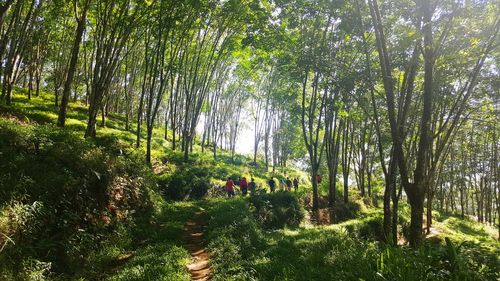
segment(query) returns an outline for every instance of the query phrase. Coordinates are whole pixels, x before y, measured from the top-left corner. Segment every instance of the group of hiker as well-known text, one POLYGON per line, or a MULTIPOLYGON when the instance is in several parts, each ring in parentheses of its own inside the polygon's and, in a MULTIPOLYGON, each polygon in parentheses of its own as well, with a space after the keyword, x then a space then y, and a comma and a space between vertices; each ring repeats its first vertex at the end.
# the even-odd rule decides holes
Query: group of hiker
MULTIPOLYGON (((235 196, 235 185, 239 185, 242 196, 246 196, 249 189, 252 196, 256 191, 256 183, 253 177, 249 183, 245 177, 238 178, 240 179, 235 183, 231 177, 228 177, 225 187, 229 198, 235 196)), ((284 188, 283 189, 287 191, 291 191, 293 185, 293 187, 295 192, 297 192, 299 185, 299 181, 296 176, 292 181, 288 176, 283 184, 284 188)), ((267 183, 268 183, 271 193, 275 192, 276 188, 276 183, 273 177, 270 177, 267 183)))

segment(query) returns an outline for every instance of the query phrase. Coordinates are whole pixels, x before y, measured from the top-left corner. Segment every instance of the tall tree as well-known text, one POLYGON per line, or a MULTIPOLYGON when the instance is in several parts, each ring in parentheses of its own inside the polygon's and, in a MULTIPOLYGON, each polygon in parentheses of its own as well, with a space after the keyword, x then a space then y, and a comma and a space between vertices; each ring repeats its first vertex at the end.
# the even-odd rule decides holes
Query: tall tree
POLYGON ((30 0, 32 1, 22 0, 18 0, 10 16, 10 20, 5 32, 0 43, 0 58, 5 54, 1 70, 2 80, 2 89, 1 98, 5 101, 7 105, 10 105, 12 100, 12 91, 14 83, 16 82, 21 72, 21 66, 26 52, 25 51, 26 43, 33 29, 33 24, 40 11, 42 5, 42 1, 30 0))
MULTIPOLYGON (((436 134, 432 132, 433 124, 432 113, 435 102, 433 97, 435 89, 433 76, 436 59, 443 42, 447 36, 449 27, 445 20, 441 30, 440 37, 435 41, 433 37, 435 32, 439 28, 433 28, 436 23, 433 17, 436 5, 428 1, 420 1, 415 8, 414 26, 423 35, 415 38, 415 47, 402 83, 402 94, 396 99, 391 57, 388 51, 385 32, 382 22, 382 17, 377 1, 369 1, 370 9, 375 32, 383 83, 386 97, 389 121, 394 152, 402 185, 408 197, 411 207, 410 244, 415 247, 421 243, 422 237, 423 205, 426 193, 435 181, 439 166, 432 163, 445 154, 446 148, 450 138, 459 123, 468 98, 472 92, 477 80, 478 70, 482 67, 485 58, 492 50, 492 40, 498 33, 498 18, 494 19, 492 35, 487 38, 484 49, 469 76, 463 91, 454 102, 458 106, 453 106, 447 115, 450 120, 450 126, 447 120, 436 134), (420 54, 422 52, 423 68, 423 84, 421 97, 422 105, 420 112, 419 120, 408 119, 408 110, 413 98, 414 83, 420 54), (404 129, 408 123, 418 121, 419 125, 411 128, 418 127, 418 137, 407 140, 410 132, 404 129), (443 137, 438 137, 439 149, 435 150, 435 139, 444 132, 443 137), (405 141, 410 149, 405 150, 405 141)), ((441 7, 446 10, 446 5, 441 7)), ((447 15, 439 19, 448 17, 447 15)))
POLYGON ((96 133, 97 115, 103 104, 103 100, 106 95, 122 56, 122 52, 130 35, 139 22, 147 14, 142 12, 145 9, 142 3, 134 3, 130 0, 113 1, 101 0, 94 5, 95 19, 95 26, 92 33, 93 37, 94 47, 92 61, 92 74, 90 80, 89 108, 87 125, 85 133, 85 137, 95 137, 96 133))
POLYGON ((65 123, 68 104, 69 101, 71 88, 74 76, 77 66, 79 52, 82 39, 85 28, 87 14, 90 4, 91 0, 85 0, 83 3, 80 11, 78 11, 79 7, 78 0, 74 0, 73 2, 75 17, 77 24, 72 48, 70 61, 68 66, 68 70, 66 74, 66 79, 64 85, 58 118, 57 125, 64 128, 65 123))

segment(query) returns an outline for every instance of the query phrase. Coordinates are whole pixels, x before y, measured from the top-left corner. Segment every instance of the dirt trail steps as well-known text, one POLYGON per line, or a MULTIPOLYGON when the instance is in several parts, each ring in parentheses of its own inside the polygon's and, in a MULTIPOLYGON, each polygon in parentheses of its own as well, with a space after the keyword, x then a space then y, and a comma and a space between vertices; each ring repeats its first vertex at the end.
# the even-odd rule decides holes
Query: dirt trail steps
POLYGON ((192 256, 191 263, 187 266, 191 276, 191 280, 202 281, 210 280, 211 276, 210 255, 206 250, 204 244, 204 237, 205 222, 203 218, 206 212, 201 206, 198 211, 187 221, 184 227, 185 233, 185 239, 186 247, 192 256))

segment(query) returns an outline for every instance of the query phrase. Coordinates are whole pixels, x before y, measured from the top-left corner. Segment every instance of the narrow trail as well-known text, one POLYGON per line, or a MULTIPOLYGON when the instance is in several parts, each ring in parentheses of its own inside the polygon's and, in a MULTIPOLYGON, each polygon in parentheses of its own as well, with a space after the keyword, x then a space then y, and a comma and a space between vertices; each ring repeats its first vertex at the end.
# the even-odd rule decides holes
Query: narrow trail
POLYGON ((192 256, 191 263, 187 266, 191 276, 191 280, 203 281, 210 280, 211 275, 210 256, 206 250, 204 244, 203 232, 205 227, 205 223, 203 220, 203 216, 206 212, 201 206, 199 211, 195 212, 193 216, 187 221, 184 228, 185 232, 185 239, 186 247, 192 256))

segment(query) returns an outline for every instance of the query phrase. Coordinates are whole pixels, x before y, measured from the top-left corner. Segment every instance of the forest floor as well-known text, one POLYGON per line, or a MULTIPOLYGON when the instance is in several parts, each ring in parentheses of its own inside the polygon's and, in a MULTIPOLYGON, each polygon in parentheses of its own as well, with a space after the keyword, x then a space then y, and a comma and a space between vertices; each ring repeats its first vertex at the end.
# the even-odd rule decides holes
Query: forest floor
MULTIPOLYGON (((166 201, 164 191, 165 182, 179 187, 188 180, 210 178, 216 187, 222 185, 224 177, 252 174, 264 186, 268 171, 257 170, 242 156, 232 159, 222 151, 218 160, 213 160, 210 151, 203 152, 197 145, 188 165, 181 164, 182 154, 171 150, 169 144, 161 137, 153 138, 154 172, 143 164, 144 148, 132 148, 135 141, 135 132, 124 130, 124 117, 109 115, 105 128, 98 128, 99 139, 88 143, 82 138, 86 117, 86 107, 80 104, 71 104, 66 130, 60 130, 54 126, 58 114, 49 94, 29 101, 21 94, 15 94, 13 108, 0 108, 0 159, 1 181, 12 189, 11 194, 0 193, 0 231, 10 236, 16 244, 0 239, 0 280, 176 280, 353 280, 500 280, 500 243, 493 238, 496 228, 452 215, 435 212, 432 236, 418 251, 403 246, 395 248, 387 245, 380 239, 382 210, 374 204, 367 204, 353 191, 351 205, 343 206, 346 216, 333 224, 317 225, 326 220, 326 213, 318 219, 305 218, 299 226, 268 227, 265 221, 277 218, 277 214, 287 210, 288 201, 279 202, 276 208, 263 201, 266 208, 257 211, 252 198, 214 198, 225 192, 211 192, 208 200, 166 201), (79 223, 70 224, 85 213, 89 202, 82 200, 72 204, 68 202, 86 191, 72 187, 75 183, 108 180, 106 188, 112 191, 122 184, 124 171, 134 173, 126 182, 150 181, 149 186, 142 191, 147 198, 147 212, 138 212, 134 220, 107 225, 107 216, 100 217, 96 224, 86 229, 79 223), (53 249, 62 245, 69 259, 64 263, 54 258, 53 249), (119 177, 109 172, 111 168, 103 165, 102 159, 112 164, 124 161, 123 165, 116 168, 119 177), (57 236, 43 224, 55 217, 53 228, 67 236, 57 236), (71 195, 56 202, 54 198, 66 194, 71 195), (49 213, 55 209, 61 209, 63 215, 49 213), (11 222, 9 218, 18 218, 19 222, 11 222), (137 156, 139 160, 128 159, 137 156)), ((297 194, 284 194, 278 191, 275 196, 304 203, 309 191, 303 190, 297 194)), ((402 201, 400 212, 401 234, 408 227, 409 207, 402 201)), ((156 129, 154 135, 163 136, 162 129, 156 129)))

